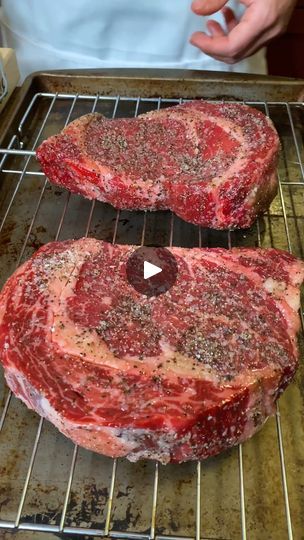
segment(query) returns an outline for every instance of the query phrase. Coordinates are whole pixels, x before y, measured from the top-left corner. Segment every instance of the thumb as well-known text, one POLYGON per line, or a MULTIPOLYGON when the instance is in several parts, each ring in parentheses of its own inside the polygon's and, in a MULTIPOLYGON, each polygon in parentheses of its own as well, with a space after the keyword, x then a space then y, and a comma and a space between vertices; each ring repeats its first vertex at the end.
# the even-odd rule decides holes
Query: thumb
POLYGON ((191 8, 193 12, 199 15, 209 15, 214 13, 220 10, 227 2, 227 0, 193 0, 192 5, 191 3, 191 8))

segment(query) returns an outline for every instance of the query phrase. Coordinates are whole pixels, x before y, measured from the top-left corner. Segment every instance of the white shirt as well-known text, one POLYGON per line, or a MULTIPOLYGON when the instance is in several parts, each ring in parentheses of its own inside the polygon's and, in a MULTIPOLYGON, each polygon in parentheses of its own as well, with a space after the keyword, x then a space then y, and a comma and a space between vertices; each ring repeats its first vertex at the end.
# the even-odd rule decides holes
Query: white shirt
MULTIPOLYGON (((188 39, 195 30, 206 30, 207 17, 199 17, 190 11, 190 0, 3 0, 0 15, 3 45, 16 49, 22 79, 28 74, 37 70, 53 69, 125 67, 177 68, 262 73, 266 73, 266 64, 264 51, 232 66, 212 59, 190 44, 188 39)), ((240 16, 242 8, 237 0, 231 0, 230 4, 240 16)), ((211 18, 222 21, 222 14, 217 14, 211 18)))

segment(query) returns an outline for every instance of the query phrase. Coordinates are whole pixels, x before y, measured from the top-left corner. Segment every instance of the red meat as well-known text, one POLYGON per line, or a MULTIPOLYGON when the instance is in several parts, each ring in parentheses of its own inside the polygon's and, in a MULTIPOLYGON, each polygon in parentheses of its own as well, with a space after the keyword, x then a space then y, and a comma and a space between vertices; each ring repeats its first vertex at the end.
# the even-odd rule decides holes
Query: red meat
POLYGON ((186 221, 206 227, 221 229, 249 227, 258 215, 265 211, 277 192, 277 181, 276 168, 279 151, 279 139, 271 121, 264 114, 248 106, 234 103, 214 104, 201 101, 194 101, 173 107, 148 113, 132 119, 108 119, 99 114, 89 114, 73 122, 58 135, 49 138, 37 149, 37 157, 45 174, 52 182, 91 199, 98 199, 121 209, 170 209, 186 221))
POLYGON ((275 410, 275 402, 294 375, 298 360, 296 333, 299 328, 299 286, 304 277, 304 264, 285 252, 259 249, 198 249, 170 248, 178 266, 178 277, 174 286, 162 296, 148 298, 136 292, 125 279, 126 261, 135 248, 131 246, 115 246, 93 239, 52 243, 43 247, 9 279, 0 296, 0 354, 8 385, 27 405, 52 422, 63 433, 82 446, 110 456, 125 456, 134 461, 143 458, 157 459, 164 463, 207 458, 252 436, 275 410))

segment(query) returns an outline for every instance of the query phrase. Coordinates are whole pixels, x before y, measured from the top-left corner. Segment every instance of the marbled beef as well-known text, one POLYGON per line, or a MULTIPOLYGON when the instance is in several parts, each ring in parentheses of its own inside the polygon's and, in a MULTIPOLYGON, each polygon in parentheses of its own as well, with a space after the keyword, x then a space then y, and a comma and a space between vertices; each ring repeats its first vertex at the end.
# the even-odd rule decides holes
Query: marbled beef
POLYGON ((127 245, 115 246, 97 240, 85 239, 52 243, 44 246, 9 279, 0 296, 0 355, 8 385, 26 404, 53 423, 63 433, 82 446, 109 456, 125 456, 134 461, 143 458, 153 458, 165 463, 207 458, 252 436, 275 410, 275 402, 294 375, 298 360, 296 333, 299 328, 299 286, 304 276, 304 264, 285 252, 269 249, 200 249, 170 248, 179 268, 176 284, 162 296, 148 298, 136 292, 126 280, 126 261, 135 248, 127 245))
POLYGON ((173 107, 144 114, 132 119, 108 119, 99 114, 89 114, 74 121, 59 134, 49 138, 37 149, 37 156, 43 170, 50 181, 89 198, 107 202, 120 209, 170 209, 186 221, 206 227, 220 229, 249 227, 257 216, 268 208, 277 191, 276 167, 279 153, 279 139, 271 121, 261 112, 245 105, 233 103, 214 104, 202 101, 194 101, 173 107))

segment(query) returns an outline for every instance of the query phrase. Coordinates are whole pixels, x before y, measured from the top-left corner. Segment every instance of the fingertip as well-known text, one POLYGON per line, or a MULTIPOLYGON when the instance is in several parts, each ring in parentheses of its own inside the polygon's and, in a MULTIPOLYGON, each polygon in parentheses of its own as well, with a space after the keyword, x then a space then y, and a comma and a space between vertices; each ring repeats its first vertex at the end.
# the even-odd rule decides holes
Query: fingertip
POLYGON ((196 14, 201 14, 202 8, 202 2, 199 0, 193 0, 193 1, 191 5, 191 10, 196 14))
POLYGON ((214 6, 212 1, 200 0, 193 0, 191 6, 191 8, 194 13, 198 15, 205 16, 210 15, 218 11, 219 7, 216 5, 214 6))
POLYGON ((197 32, 195 32, 190 36, 189 41, 191 44, 194 44, 195 38, 195 36, 197 32))
POLYGON ((201 32, 197 31, 198 32, 194 32, 190 37, 189 41, 192 45, 199 46, 198 43, 202 41, 202 37, 208 37, 208 36, 205 32, 201 32))
POLYGON ((212 20, 208 20, 210 21, 207 21, 207 28, 211 35, 211 36, 215 37, 224 36, 225 34, 225 32, 221 25, 216 21, 212 20))
POLYGON ((227 0, 192 0, 191 8, 192 10, 195 14, 205 16, 213 14, 219 11, 225 4, 227 0))

